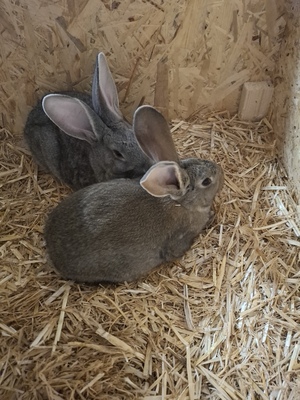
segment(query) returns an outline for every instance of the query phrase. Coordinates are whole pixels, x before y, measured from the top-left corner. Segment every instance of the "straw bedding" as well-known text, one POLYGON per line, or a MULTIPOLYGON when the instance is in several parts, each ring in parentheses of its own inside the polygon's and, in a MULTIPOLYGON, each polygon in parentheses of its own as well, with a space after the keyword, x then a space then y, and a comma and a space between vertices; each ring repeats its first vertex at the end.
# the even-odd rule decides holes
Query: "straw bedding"
POLYGON ((222 165, 226 174, 226 183, 222 192, 215 200, 216 217, 211 227, 204 232, 185 256, 173 264, 162 266, 141 281, 123 285, 87 286, 64 281, 47 266, 42 232, 46 216, 70 191, 50 176, 37 170, 29 155, 20 148, 15 137, 5 130, 1 130, 0 215, 1 226, 0 247, 1 266, 0 275, 0 353, 0 399, 142 399, 149 400, 178 399, 257 399, 288 400, 300 398, 300 343, 299 285, 300 240, 292 193, 288 189, 284 172, 276 160, 274 135, 267 119, 257 123, 242 123, 222 112, 195 116, 193 122, 173 121, 173 136, 181 157, 197 156, 214 160, 222 165))

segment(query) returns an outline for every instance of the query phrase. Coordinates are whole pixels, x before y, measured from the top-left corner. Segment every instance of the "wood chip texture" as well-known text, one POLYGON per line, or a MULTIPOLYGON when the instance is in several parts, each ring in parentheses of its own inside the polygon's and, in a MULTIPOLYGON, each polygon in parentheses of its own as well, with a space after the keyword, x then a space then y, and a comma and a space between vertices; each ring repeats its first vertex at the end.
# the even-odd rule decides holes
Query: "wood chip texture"
POLYGON ((295 400, 300 398, 300 313, 300 271, 300 231, 294 212, 293 193, 289 191, 284 172, 276 160, 274 135, 268 119, 253 123, 242 122, 226 113, 198 114, 191 123, 175 119, 172 124, 172 134, 181 157, 200 157, 214 160, 223 166, 226 176, 224 188, 215 201, 216 216, 212 226, 202 233, 184 257, 176 262, 163 266, 144 279, 130 284, 89 286, 63 281, 47 264, 42 233, 46 216, 70 191, 48 175, 38 171, 30 156, 21 151, 14 136, 6 129, 1 129, 0 158, 0 393, 0 399, 34 400, 97 399, 109 400, 132 399, 157 400, 241 400, 250 399, 295 400))
POLYGON ((144 103, 154 104, 154 88, 158 63, 166 63, 169 79, 168 96, 170 101, 169 114, 171 118, 187 118, 200 109, 226 109, 236 113, 242 85, 246 82, 274 80, 279 47, 282 41, 287 18, 284 11, 284 2, 280 0, 253 0, 249 1, 215 0, 118 0, 64 0, 60 1, 34 0, 26 1, 0 0, 0 90, 0 126, 8 128, 14 132, 21 133, 28 111, 44 93, 62 90, 73 90, 90 91, 93 68, 97 52, 102 51, 106 54, 118 88, 122 109, 128 120, 138 105, 144 103))

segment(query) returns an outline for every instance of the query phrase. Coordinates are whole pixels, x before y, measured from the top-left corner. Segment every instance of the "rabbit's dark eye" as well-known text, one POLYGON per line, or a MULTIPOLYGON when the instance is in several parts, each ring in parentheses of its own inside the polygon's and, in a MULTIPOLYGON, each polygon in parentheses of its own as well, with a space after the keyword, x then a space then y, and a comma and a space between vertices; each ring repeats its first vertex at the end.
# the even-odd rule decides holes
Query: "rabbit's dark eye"
POLYGON ((117 150, 113 150, 113 153, 116 158, 120 160, 124 160, 124 156, 117 150))
POLYGON ((202 185, 205 187, 209 186, 212 182, 213 181, 209 178, 205 178, 202 182, 202 185))

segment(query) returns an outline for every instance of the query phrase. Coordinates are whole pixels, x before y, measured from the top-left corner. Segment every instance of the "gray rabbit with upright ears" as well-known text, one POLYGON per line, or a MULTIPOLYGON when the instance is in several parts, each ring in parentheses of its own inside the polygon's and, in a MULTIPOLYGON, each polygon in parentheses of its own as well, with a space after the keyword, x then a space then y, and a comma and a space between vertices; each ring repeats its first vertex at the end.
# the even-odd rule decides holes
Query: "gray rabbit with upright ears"
POLYGON ((125 121, 119 108, 119 103, 117 91, 114 81, 103 53, 99 53, 97 57, 92 86, 92 96, 83 93, 73 92, 46 95, 30 113, 27 120, 24 131, 25 139, 34 158, 44 171, 50 172, 55 176, 75 190, 95 183, 118 178, 132 178, 142 176, 151 165, 151 161, 141 150, 136 140, 132 127, 125 121))
POLYGON ((92 185, 76 192, 61 202, 50 214, 45 227, 45 237, 48 256, 55 269, 66 279, 87 283, 132 281, 144 276, 156 266, 179 258, 189 249, 197 235, 211 222, 213 214, 211 207, 215 196, 222 188, 224 179, 222 168, 213 162, 194 158, 179 161, 167 123, 161 114, 150 106, 143 106, 136 111, 134 123, 136 135, 142 149, 155 163, 140 180, 121 179, 92 185))

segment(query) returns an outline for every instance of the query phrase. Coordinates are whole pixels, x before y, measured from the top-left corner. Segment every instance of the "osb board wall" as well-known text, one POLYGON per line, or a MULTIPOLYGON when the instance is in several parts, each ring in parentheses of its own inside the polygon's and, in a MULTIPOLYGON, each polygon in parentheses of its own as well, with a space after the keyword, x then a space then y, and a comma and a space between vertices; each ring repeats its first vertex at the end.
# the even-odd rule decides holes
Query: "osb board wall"
POLYGON ((98 51, 104 51, 107 56, 117 84, 124 114, 129 118, 140 103, 153 103, 157 64, 159 60, 166 62, 169 70, 169 115, 187 118, 198 110, 206 107, 236 111, 241 86, 246 81, 272 79, 275 64, 285 24, 281 0, 141 0, 64 0, 53 2, 42 0, 21 1, 11 0, 2 0, 0 6, 0 51, 1 57, 0 80, 1 89, 0 104, 0 124, 20 135, 27 113, 44 92, 62 90, 89 90, 95 56, 98 51))
POLYGON ((272 122, 278 139, 278 148, 292 185, 298 198, 298 213, 300 218, 300 4, 299 0, 292 0, 287 3, 288 17, 288 23, 284 41, 281 48, 279 61, 277 65, 275 85, 275 94, 273 104, 272 122))

